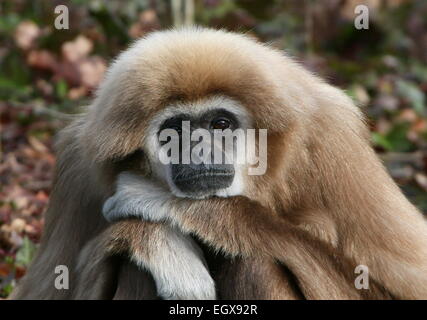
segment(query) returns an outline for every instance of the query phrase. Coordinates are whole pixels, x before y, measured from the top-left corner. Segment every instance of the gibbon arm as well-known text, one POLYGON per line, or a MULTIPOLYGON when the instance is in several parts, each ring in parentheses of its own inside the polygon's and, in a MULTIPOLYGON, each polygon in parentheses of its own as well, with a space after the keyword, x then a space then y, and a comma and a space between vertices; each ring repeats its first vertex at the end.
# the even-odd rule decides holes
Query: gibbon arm
POLYGON ((183 232, 195 234, 208 244, 224 252, 235 256, 240 255, 247 257, 266 257, 278 260, 288 268, 296 277, 300 288, 306 298, 311 299, 337 299, 390 298, 387 294, 371 280, 369 290, 359 290, 355 288, 354 281, 355 277, 354 272, 356 265, 351 263, 345 257, 337 256, 333 248, 326 244, 313 238, 310 234, 291 225, 284 220, 269 213, 267 209, 257 203, 243 196, 238 196, 230 198, 211 198, 203 200, 192 200, 175 197, 157 184, 140 176, 124 173, 119 176, 117 193, 107 200, 103 208, 104 216, 110 221, 137 216, 150 221, 168 221, 173 226, 179 227, 183 232))
MULTIPOLYGON (((185 235, 171 227, 163 224, 134 220, 116 222, 98 236, 90 241, 80 253, 77 268, 78 277, 77 290, 73 299, 106 299, 98 292, 108 292, 103 279, 110 279, 109 268, 111 268, 113 256, 121 255, 130 256, 131 260, 140 269, 149 271, 157 287, 157 294, 164 299, 182 300, 191 299, 216 299, 215 285, 209 273, 201 250, 189 235, 185 235), (92 288, 88 289, 86 283, 93 283, 92 288)), ((123 259, 120 264, 118 288, 113 297, 120 300, 124 295, 135 299, 139 296, 155 298, 156 294, 152 287, 152 282, 149 275, 126 264, 123 259), (125 281, 128 273, 135 275, 133 281, 139 281, 142 286, 138 288, 133 287, 131 282, 125 281), (134 295, 124 291, 135 290, 134 295), (122 291, 119 285, 125 285, 122 291), (130 285, 123 284, 123 280, 130 285)))

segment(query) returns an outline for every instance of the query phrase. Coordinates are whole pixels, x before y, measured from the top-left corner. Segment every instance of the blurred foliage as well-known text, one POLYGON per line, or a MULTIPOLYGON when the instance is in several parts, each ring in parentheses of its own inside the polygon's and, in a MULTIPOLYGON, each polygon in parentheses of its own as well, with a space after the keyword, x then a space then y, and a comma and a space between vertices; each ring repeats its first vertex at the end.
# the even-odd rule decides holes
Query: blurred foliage
MULTIPOLYGON (((18 278, 22 276, 33 255, 43 227, 43 211, 47 204, 55 158, 52 152, 52 136, 63 124, 67 114, 78 112, 79 107, 87 104, 106 69, 107 63, 133 40, 153 31, 174 26, 170 1, 142 0, 127 1, 119 0, 72 0, 68 1, 44 0, 1 0, 0 5, 0 222, 0 297, 7 297, 18 278), (64 3, 69 9, 69 30, 56 30, 54 7, 64 3)), ((372 141, 393 177, 412 201, 423 211, 427 213, 427 111, 426 104, 427 80, 427 0, 329 0, 325 1, 277 0, 196 0, 193 20, 197 24, 247 33, 286 52, 308 68, 347 91, 366 113, 372 133, 372 141), (357 30, 354 26, 354 7, 362 3, 369 7, 369 30, 357 30)))

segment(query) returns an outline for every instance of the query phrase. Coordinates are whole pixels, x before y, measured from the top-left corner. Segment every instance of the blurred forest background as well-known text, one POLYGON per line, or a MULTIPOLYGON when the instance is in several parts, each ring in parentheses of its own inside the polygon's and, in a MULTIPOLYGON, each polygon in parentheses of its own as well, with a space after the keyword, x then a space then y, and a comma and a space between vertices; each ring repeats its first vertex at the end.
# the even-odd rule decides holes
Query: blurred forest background
POLYGON ((68 115, 78 112, 78 107, 89 104, 94 90, 102 78, 108 63, 133 40, 155 30, 191 23, 237 31, 246 32, 287 52, 307 67, 344 89, 351 95, 369 117, 373 143, 392 175, 407 195, 423 212, 427 211, 427 0, 326 0, 322 1, 282 0, 197 0, 193 1, 119 0, 60 1, 42 0, 1 0, 0 5, 0 269, 0 298, 6 298, 19 278, 23 275, 37 247, 43 227, 43 213, 48 202, 55 157, 52 150, 53 134, 66 123, 68 115), (355 5, 364 4, 369 7, 369 30, 358 30, 354 27, 355 5), (54 26, 55 16, 54 7, 65 3, 69 10, 69 30, 57 30, 54 26), (183 1, 186 9, 178 10, 183 1))

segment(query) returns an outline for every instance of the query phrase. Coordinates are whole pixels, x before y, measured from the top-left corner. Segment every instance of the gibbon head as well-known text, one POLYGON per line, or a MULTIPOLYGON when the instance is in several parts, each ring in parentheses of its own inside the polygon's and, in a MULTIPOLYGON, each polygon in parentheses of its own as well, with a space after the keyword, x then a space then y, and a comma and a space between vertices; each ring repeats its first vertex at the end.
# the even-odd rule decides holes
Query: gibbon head
MULTIPOLYGON (((325 110, 328 114, 336 110, 345 123, 348 113, 358 116, 357 107, 342 111, 342 105, 352 105, 348 98, 338 90, 324 83, 278 51, 263 45, 248 37, 228 32, 199 28, 189 28, 155 33, 137 41, 126 51, 119 56, 109 69, 93 103, 85 116, 83 129, 79 138, 88 158, 94 163, 116 163, 136 153, 143 155, 144 165, 153 176, 167 184, 174 195, 197 198, 212 196, 229 196, 249 193, 254 184, 271 179, 281 171, 282 167, 302 166, 305 160, 301 157, 310 144, 310 137, 315 136, 314 127, 329 126, 323 114, 325 110), (248 176, 248 169, 254 164, 249 161, 237 161, 241 155, 236 139, 232 148, 218 147, 213 138, 214 130, 265 129, 268 137, 263 143, 268 157, 261 161, 266 169, 264 174, 248 176), (184 151, 192 151, 197 143, 193 140, 183 147, 182 136, 200 129, 205 131, 199 135, 211 135, 209 144, 226 158, 233 154, 233 161, 229 163, 201 163, 193 159, 188 163, 163 163, 159 158, 172 152, 170 147, 165 153, 163 146, 172 140, 180 141, 178 159, 182 162, 184 151), (162 130, 178 132, 178 137, 161 137, 162 130)), ((254 149, 261 150, 259 133, 252 139, 254 149)), ((347 121, 348 126, 354 126, 353 121, 347 121)))

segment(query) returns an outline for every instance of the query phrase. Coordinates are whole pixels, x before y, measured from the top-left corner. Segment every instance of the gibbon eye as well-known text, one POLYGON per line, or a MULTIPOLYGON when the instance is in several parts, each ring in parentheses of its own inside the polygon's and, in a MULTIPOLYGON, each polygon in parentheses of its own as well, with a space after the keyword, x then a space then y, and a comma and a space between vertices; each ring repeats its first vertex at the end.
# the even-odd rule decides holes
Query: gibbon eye
POLYGON ((213 120, 211 124, 211 128, 214 129, 224 130, 230 128, 231 126, 231 121, 225 118, 220 118, 213 120))

